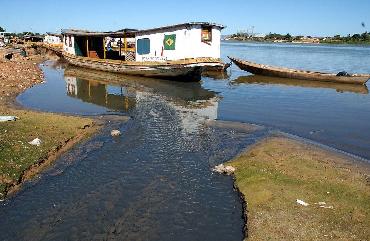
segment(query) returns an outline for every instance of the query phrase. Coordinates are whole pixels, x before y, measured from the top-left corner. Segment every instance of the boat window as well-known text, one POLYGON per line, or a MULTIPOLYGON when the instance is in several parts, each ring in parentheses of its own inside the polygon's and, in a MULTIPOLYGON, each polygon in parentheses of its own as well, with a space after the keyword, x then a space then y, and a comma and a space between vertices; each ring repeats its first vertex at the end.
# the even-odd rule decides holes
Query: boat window
POLYGON ((65 44, 67 47, 67 36, 65 34, 64 38, 65 44))
POLYGON ((140 55, 149 54, 150 52, 150 39, 148 38, 144 38, 142 39, 138 39, 137 42, 137 53, 140 55))
POLYGON ((206 26, 202 26, 201 35, 201 41, 207 43, 213 42, 212 41, 212 27, 206 26))

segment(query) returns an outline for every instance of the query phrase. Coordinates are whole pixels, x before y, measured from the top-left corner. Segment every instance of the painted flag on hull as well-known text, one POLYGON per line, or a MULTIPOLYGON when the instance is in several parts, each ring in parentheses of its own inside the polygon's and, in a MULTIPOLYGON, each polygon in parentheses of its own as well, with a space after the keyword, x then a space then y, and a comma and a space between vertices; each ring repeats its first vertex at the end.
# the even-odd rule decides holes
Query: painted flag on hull
POLYGON ((165 35, 164 40, 164 50, 175 50, 176 34, 173 34, 169 35, 165 35))

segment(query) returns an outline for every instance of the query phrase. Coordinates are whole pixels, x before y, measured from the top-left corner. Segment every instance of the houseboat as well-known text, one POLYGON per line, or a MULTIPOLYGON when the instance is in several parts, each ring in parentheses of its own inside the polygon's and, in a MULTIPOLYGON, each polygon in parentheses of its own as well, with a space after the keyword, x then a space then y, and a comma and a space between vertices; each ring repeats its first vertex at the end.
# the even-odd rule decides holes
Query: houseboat
POLYGON ((225 27, 221 25, 203 22, 194 22, 143 30, 129 29, 124 29, 114 32, 94 32, 78 30, 62 30, 63 40, 63 57, 71 64, 76 66, 111 72, 115 72, 124 74, 167 79, 179 79, 185 81, 189 81, 200 80, 201 74, 203 70, 208 69, 223 71, 227 66, 220 60, 220 48, 221 30, 225 27))
POLYGON ((58 47, 62 47, 62 36, 61 34, 51 33, 47 32, 45 36, 44 35, 43 43, 47 44, 51 46, 58 47))

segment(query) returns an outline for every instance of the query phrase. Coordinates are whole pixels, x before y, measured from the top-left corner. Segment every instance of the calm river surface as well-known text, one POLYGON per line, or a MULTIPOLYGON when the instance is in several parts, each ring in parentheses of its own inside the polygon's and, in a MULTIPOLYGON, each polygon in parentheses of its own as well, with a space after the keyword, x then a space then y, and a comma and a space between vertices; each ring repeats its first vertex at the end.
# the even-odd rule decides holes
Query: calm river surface
MULTIPOLYGON (((204 77, 201 83, 178 83, 105 74, 58 65, 53 62, 47 62, 42 66, 47 82, 28 90, 17 98, 26 107, 47 111, 92 115, 118 114, 132 117, 127 123, 116 120, 109 123, 103 131, 58 159, 55 165, 44 172, 37 180, 27 183, 19 193, 0 204, 0 239, 5 240, 243 240, 242 206, 237 193, 232 189, 232 178, 213 174, 210 168, 233 157, 244 148, 275 130, 279 130, 303 137, 370 160, 370 97, 366 86, 324 84, 267 78, 252 76, 232 66, 228 76, 215 78, 204 77), (215 119, 258 124, 266 127, 253 132, 245 128, 204 124, 215 119), (110 135, 111 129, 120 129, 123 135, 114 139, 110 135)), ((370 73, 370 47, 340 46, 238 43, 224 42, 221 47, 224 60, 228 55, 247 59, 257 62, 298 68, 336 72, 342 71, 370 73)))
MULTIPOLYGON (((246 72, 240 70, 234 65, 231 70, 229 81, 205 81, 204 88, 219 92, 223 97, 218 109, 218 119, 247 122, 266 125, 316 141, 321 143, 365 158, 370 160, 370 97, 367 86, 357 86, 338 84, 318 84, 314 82, 303 83, 295 81, 248 76, 246 72)), ((232 43, 228 42, 223 44, 222 52, 223 56, 235 56, 260 63, 304 69, 331 72, 336 73, 344 70, 350 73, 370 73, 370 46, 336 45, 263 44, 249 43, 232 43)))

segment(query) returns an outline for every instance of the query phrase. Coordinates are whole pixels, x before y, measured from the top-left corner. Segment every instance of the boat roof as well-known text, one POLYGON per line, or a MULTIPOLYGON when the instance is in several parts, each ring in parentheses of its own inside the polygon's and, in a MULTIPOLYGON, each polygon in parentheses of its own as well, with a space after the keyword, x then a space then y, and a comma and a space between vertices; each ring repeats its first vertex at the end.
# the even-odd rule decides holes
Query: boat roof
POLYGON ((53 36, 61 37, 62 35, 58 33, 46 32, 46 35, 53 36))
POLYGON ((139 33, 157 32, 162 30, 166 30, 176 28, 187 28, 192 26, 196 26, 215 27, 220 29, 224 29, 226 27, 223 25, 214 23, 206 22, 187 22, 189 23, 184 23, 178 24, 159 27, 155 28, 140 30, 127 28, 116 31, 101 32, 84 30, 70 29, 62 29, 61 33, 64 35, 85 36, 106 37, 119 37, 125 35, 134 35, 139 33))
POLYGON ((120 37, 124 35, 134 35, 137 30, 138 29, 129 29, 128 28, 117 31, 100 32, 96 31, 81 30, 73 29, 62 29, 61 33, 64 35, 84 36, 106 37, 120 37))
POLYGON ((189 23, 184 23, 172 25, 165 26, 148 29, 140 30, 139 30, 135 33, 140 33, 155 32, 159 31, 164 30, 175 28, 187 28, 193 26, 198 26, 200 25, 206 27, 215 27, 220 29, 224 29, 226 26, 219 24, 207 22, 187 22, 189 23))

